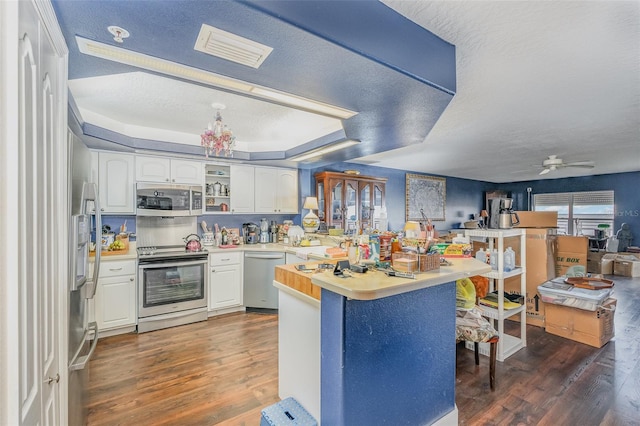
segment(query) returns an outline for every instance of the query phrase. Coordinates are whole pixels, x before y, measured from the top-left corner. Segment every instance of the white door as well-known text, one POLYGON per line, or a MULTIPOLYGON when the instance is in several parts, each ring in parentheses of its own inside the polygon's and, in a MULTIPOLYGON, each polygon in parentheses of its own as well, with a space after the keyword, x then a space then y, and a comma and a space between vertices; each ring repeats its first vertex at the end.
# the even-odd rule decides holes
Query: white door
POLYGON ((299 213, 298 180, 298 170, 279 169, 278 173, 277 186, 277 199, 276 204, 279 213, 299 213))
POLYGON ((254 213, 254 166, 231 165, 230 170, 230 205, 232 213, 254 213))
POLYGON ((135 325, 136 321, 136 300, 135 275, 124 275, 105 278, 100 278, 95 296, 95 318, 98 324, 98 330, 107 330, 115 328, 135 325))
POLYGON ((101 210, 105 213, 135 213, 134 202, 134 180, 133 176, 134 164, 134 155, 126 154, 99 152, 99 191, 101 210))
POLYGON ((210 285, 209 300, 209 307, 214 310, 242 305, 242 276, 239 264, 235 265, 215 266, 210 266, 211 274, 209 280, 210 285))
POLYGON ((202 163, 198 161, 178 160, 171 160, 171 171, 172 183, 183 184, 202 185, 204 176, 203 174, 202 163))
POLYGON ((151 157, 138 155, 135 159, 136 175, 136 181, 147 182, 170 182, 171 170, 171 164, 170 159, 166 158, 151 157))
POLYGON ((255 174, 254 178, 255 186, 255 213, 277 213, 276 198, 276 193, 278 189, 277 183, 278 169, 261 167, 255 167, 255 174))
POLYGON ((49 31, 55 16, 49 2, 3 2, 0 7, 2 39, 17 40, 17 75, 7 73, 3 62, 2 94, 13 98, 15 103, 10 111, 2 108, 3 133, 14 125, 16 148, 3 152, 7 188, 16 188, 8 192, 7 202, 17 210, 7 220, 3 209, 2 230, 8 230, 6 237, 15 243, 12 250, 2 251, 4 292, 0 308, 8 322, 0 339, 7 339, 7 357, 0 361, 4 386, 15 391, 11 395, 3 394, 0 409, 0 423, 20 425, 57 425, 63 423, 61 411, 61 385, 66 375, 61 332, 65 325, 61 318, 61 304, 65 298, 67 274, 67 235, 66 120, 66 49, 60 32, 49 31), (56 40, 48 38, 51 33, 56 40))

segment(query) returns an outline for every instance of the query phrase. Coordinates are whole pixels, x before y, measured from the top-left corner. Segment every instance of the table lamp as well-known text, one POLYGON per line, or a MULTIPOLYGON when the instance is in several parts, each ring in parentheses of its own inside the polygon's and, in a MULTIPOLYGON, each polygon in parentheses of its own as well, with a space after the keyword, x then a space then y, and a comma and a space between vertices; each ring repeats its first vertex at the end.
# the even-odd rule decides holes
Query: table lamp
POLYGON ((410 238, 417 239, 421 237, 421 230, 419 222, 415 221, 408 221, 405 223, 404 230, 405 238, 410 238))
POLYGON ((309 213, 302 219, 302 224, 305 232, 316 232, 319 226, 319 219, 317 215, 312 211, 318 209, 318 202, 317 197, 306 197, 303 206, 303 208, 309 209, 309 213))
POLYGON ((480 214, 481 220, 481 228, 486 229, 488 224, 488 214, 487 210, 481 210, 480 214))

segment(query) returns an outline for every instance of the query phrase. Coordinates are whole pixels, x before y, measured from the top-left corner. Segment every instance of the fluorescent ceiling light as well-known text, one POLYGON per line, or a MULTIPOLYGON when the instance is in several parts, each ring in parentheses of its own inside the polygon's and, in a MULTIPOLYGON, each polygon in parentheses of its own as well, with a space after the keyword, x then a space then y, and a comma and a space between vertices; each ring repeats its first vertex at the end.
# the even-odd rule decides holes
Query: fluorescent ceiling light
POLYGON ((223 76, 196 68, 114 46, 76 36, 76 40, 81 53, 133 66, 140 68, 210 85, 267 100, 275 101, 286 106, 304 109, 309 111, 342 119, 346 119, 358 114, 353 111, 267 88, 251 84, 235 79, 223 76))
POLYGON ((357 114, 356 112, 316 101, 314 101, 293 95, 287 93, 259 87, 254 87, 250 92, 262 98, 278 101, 278 102, 308 110, 317 112, 337 117, 343 119, 347 119, 357 114))
POLYGON ((361 142, 357 140, 345 140, 345 141, 330 145, 299 155, 293 157, 288 160, 300 162, 316 157, 332 152, 352 146, 361 142))

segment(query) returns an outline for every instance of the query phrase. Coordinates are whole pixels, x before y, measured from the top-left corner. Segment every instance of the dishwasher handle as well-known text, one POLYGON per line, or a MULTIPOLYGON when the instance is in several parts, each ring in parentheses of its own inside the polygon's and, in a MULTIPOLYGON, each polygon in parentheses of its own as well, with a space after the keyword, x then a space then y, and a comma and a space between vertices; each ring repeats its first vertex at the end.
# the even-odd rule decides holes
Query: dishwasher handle
POLYGON ((285 256, 284 253, 245 253, 245 258, 262 259, 284 259, 285 256))

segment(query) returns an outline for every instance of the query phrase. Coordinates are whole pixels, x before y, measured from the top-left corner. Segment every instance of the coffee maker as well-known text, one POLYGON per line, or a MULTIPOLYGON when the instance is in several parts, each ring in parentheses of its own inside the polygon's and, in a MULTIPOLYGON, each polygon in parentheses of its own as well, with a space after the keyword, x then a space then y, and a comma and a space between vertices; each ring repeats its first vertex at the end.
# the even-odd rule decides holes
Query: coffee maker
POLYGON ((520 224, 518 214, 512 210, 513 199, 509 198, 500 198, 500 206, 498 224, 498 228, 503 229, 509 229, 516 225, 520 224))
POLYGON ((257 244, 259 237, 259 228, 257 224, 253 223, 244 223, 242 226, 243 231, 243 235, 245 244, 257 244))

